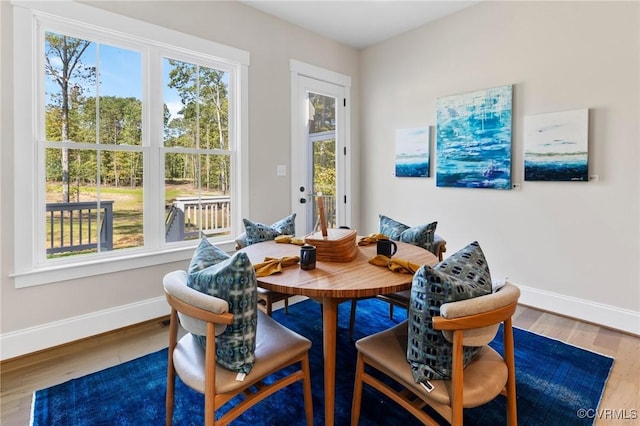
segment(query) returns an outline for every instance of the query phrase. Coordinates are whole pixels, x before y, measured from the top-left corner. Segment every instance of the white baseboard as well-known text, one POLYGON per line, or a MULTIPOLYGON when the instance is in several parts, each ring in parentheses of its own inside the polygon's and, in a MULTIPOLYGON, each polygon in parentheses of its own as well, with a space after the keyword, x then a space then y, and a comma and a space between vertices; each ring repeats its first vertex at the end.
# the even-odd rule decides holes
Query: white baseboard
MULTIPOLYGON (((75 317, 42 325, 2 334, 0 338, 0 361, 34 352, 131 325, 167 315, 170 311, 164 297, 155 298, 75 317)), ((633 334, 640 335, 640 313, 529 287, 518 285, 521 291, 520 303, 525 305, 633 334)))
POLYGON ((599 303, 560 294, 523 286, 516 284, 522 292, 518 303, 554 313, 588 322, 619 330, 636 335, 640 335, 640 313, 599 303))
POLYGON ((170 309, 164 296, 159 297, 87 314, 3 334, 0 337, 0 360, 4 360, 34 352, 131 325, 161 317, 170 314, 170 309))

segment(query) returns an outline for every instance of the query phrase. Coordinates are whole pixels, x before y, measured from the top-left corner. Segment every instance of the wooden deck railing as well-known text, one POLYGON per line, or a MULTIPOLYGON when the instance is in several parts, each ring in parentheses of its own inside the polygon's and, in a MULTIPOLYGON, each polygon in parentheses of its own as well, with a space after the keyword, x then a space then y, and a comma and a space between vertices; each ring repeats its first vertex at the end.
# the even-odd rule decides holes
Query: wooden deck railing
POLYGON ((47 254, 52 254, 97 249, 99 239, 100 250, 107 251, 113 249, 113 201, 102 201, 100 202, 48 203, 46 207, 48 234, 47 243, 47 254))
MULTIPOLYGON (((48 233, 47 244, 47 254, 53 254, 97 249, 98 243, 96 235, 99 235, 100 251, 113 250, 113 201, 102 201, 100 202, 50 203, 46 205, 48 233)), ((165 224, 165 241, 179 241, 198 238, 201 232, 207 235, 223 235, 231 232, 231 196, 211 196, 207 197, 179 197, 168 207, 165 224)), ((334 196, 325 196, 325 209, 329 227, 336 227, 335 205, 334 196)), ((314 210, 318 210, 314 200, 314 210)))
POLYGON ((187 239, 198 238, 201 231, 208 236, 216 234, 219 235, 231 232, 231 196, 208 196, 206 197, 177 197, 168 210, 165 223, 166 237, 166 241, 181 241, 187 239))

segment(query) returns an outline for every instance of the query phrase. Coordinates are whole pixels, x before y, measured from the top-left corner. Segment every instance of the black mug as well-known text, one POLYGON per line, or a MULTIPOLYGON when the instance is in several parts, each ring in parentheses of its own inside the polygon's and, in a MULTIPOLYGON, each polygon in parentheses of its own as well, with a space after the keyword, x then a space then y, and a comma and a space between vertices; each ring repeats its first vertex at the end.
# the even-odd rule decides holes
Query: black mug
POLYGON ((383 255, 390 258, 397 252, 397 246, 395 242, 387 239, 382 239, 377 241, 377 255, 383 255))
POLYGON ((316 265, 316 247, 309 245, 303 245, 300 250, 300 268, 304 270, 310 270, 315 269, 316 265))

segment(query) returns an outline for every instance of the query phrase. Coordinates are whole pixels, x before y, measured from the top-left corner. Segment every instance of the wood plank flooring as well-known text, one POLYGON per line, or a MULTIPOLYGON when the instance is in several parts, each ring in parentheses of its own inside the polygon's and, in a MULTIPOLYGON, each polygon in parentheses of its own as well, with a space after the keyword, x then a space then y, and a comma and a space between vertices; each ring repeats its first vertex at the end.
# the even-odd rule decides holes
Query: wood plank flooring
MULTIPOLYGON (((32 399, 34 391, 67 381, 144 355, 161 349, 167 345, 168 326, 160 319, 117 331, 4 362, 0 366, 0 426, 24 426, 29 424, 32 399)), ((514 318, 515 326, 615 358, 615 362, 596 417, 595 425, 631 425, 640 423, 640 337, 634 336, 519 305, 514 318)))

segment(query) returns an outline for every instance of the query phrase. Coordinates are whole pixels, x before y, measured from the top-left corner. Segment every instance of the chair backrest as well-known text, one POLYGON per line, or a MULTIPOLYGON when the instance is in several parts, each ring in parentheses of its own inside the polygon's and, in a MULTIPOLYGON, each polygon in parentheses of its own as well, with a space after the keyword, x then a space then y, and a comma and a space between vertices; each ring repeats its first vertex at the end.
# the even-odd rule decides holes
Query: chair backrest
MULTIPOLYGON (((463 345, 468 346, 484 346, 494 339, 498 330, 500 323, 512 315, 512 308, 514 310, 520 295, 520 289, 512 284, 507 283, 506 285, 495 292, 487 295, 461 301, 445 303, 440 308, 440 314, 442 318, 451 319, 480 315, 484 313, 497 310, 499 312, 492 316, 493 319, 485 319, 492 324, 482 327, 477 318, 468 325, 463 335, 463 345)), ((443 335, 448 341, 453 342, 453 332, 449 330, 443 330, 443 335)), ((434 317, 434 328, 438 329, 437 325, 437 321, 434 317)))
POLYGON ((227 324, 231 324, 233 318, 233 314, 229 313, 229 307, 228 302, 222 299, 202 293, 187 286, 187 272, 180 270, 166 274, 163 280, 163 284, 167 301, 171 307, 177 311, 179 316, 181 325, 188 331, 194 334, 205 336, 207 333, 207 323, 215 323, 215 335, 220 335, 225 331, 227 324))

